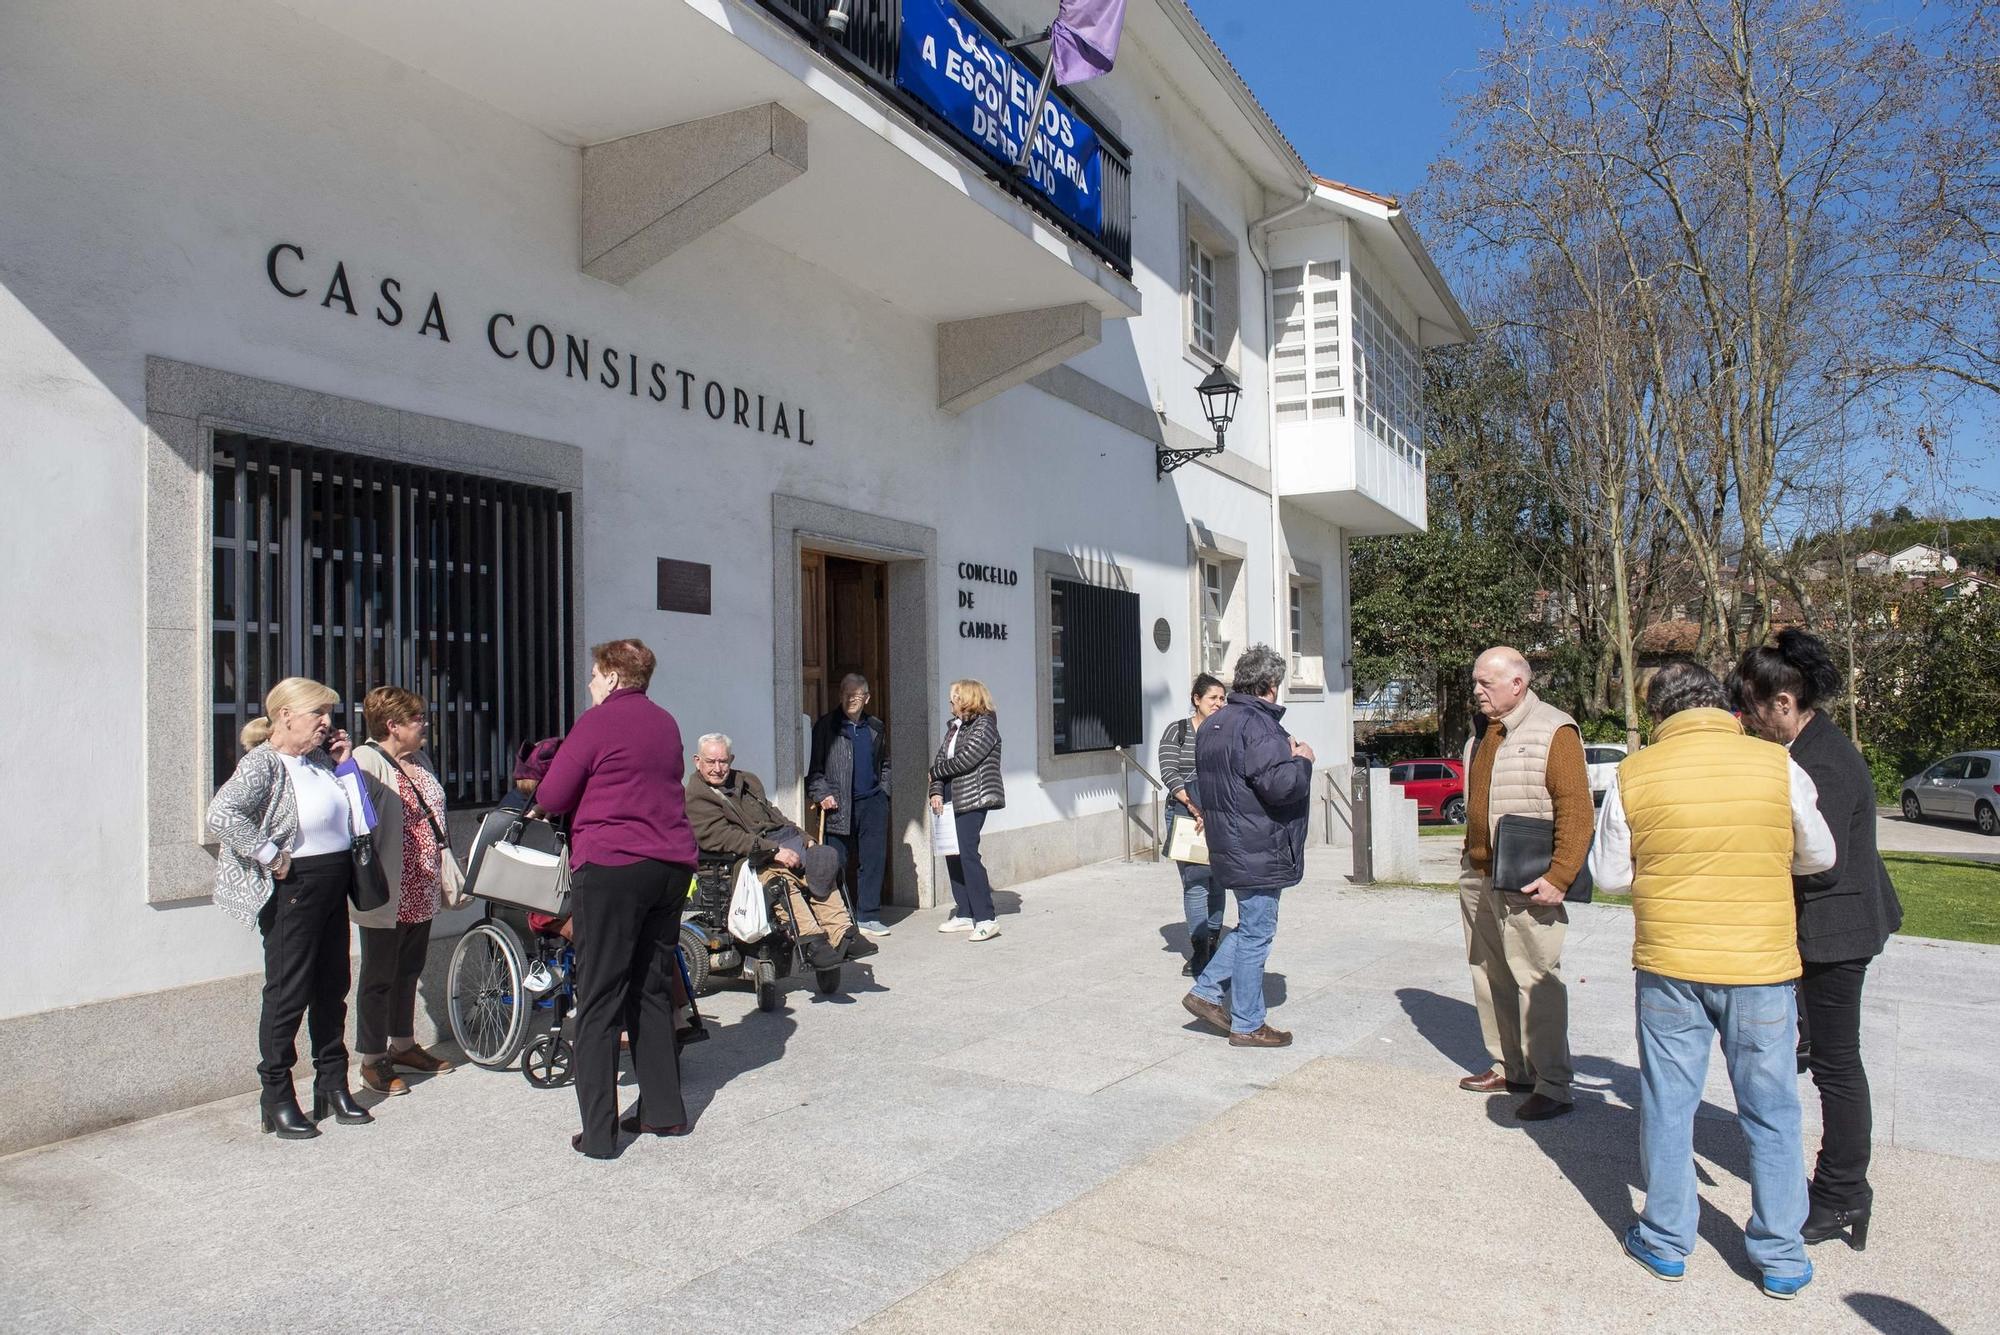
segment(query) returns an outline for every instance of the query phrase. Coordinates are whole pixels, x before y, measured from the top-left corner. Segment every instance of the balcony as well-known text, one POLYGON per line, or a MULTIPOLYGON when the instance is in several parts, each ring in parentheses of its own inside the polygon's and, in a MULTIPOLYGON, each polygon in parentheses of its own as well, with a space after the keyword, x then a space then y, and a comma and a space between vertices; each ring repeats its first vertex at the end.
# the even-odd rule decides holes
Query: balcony
POLYGON ((1422 450, 1403 442, 1386 443, 1366 427, 1345 417, 1324 421, 1277 425, 1273 430, 1280 497, 1287 502, 1339 526, 1353 537, 1421 533, 1427 525, 1426 477, 1422 450))
MULTIPOLYGON (((1096 343, 1102 320, 1137 316, 1141 299, 1130 279, 1130 154, 1113 133, 1059 98, 1063 124, 1098 143, 1088 216, 1050 196, 1045 161, 1023 178, 898 81, 905 0, 849 0, 850 25, 838 40, 824 28, 827 0, 459 0, 277 0, 322 27, 434 79, 582 153, 580 230, 573 263, 644 297, 670 289, 679 249, 724 224, 833 275, 851 289, 937 325, 940 409, 958 413, 1096 343)), ((953 9, 990 29, 985 44, 997 50, 999 29, 974 0, 948 0, 953 9)), ((524 188, 552 189, 557 176, 524 177, 524 188)), ((924 0, 933 27, 940 0, 924 0)))
MULTIPOLYGON (((836 35, 826 25, 827 14, 838 0, 755 0, 760 6, 784 20, 805 43, 855 76, 917 124, 947 142, 980 167, 992 182, 1042 214, 1046 219, 1126 277, 1131 277, 1131 164, 1129 150, 1104 125, 1053 90, 1049 98, 1092 129, 1101 147, 1101 226, 1095 230, 1050 205, 1049 196, 1024 175, 1008 169, 990 151, 899 85, 898 68, 902 52, 903 0, 847 0, 849 22, 844 34, 836 35)), ((976 0, 953 0, 953 7, 964 11, 995 40, 1006 41, 1006 28, 976 0)), ((1031 51, 1016 53, 1037 78, 1043 73, 1043 64, 1031 51)))

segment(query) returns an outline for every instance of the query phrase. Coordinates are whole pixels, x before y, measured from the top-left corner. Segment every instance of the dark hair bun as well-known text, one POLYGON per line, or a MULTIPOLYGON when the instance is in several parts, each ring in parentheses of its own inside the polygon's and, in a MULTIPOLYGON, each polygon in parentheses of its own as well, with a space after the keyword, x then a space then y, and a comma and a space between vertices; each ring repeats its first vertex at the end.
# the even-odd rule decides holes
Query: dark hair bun
POLYGON ((1843 684, 1843 675, 1833 662, 1823 641, 1818 637, 1804 630, 1794 628, 1781 631, 1776 638, 1776 648, 1785 661, 1798 673, 1805 688, 1804 697, 1798 701, 1801 707, 1810 707, 1821 700, 1837 695, 1843 684))

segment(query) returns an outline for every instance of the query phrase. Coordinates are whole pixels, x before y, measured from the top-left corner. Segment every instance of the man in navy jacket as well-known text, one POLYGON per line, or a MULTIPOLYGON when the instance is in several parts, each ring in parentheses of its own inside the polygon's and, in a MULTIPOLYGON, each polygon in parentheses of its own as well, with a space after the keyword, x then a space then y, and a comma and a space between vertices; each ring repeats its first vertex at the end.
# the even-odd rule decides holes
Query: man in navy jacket
POLYGON ((1275 934, 1280 891, 1302 880, 1313 758, 1311 748, 1286 734, 1280 721, 1285 710, 1275 702, 1287 671, 1287 660, 1268 645, 1253 645, 1239 657, 1228 701, 1196 734, 1196 764, 1210 863, 1217 881, 1234 892, 1238 905, 1238 927, 1225 938, 1182 1003, 1196 1018, 1229 1035, 1232 1047, 1283 1047, 1293 1035, 1265 1024, 1264 971, 1275 934))

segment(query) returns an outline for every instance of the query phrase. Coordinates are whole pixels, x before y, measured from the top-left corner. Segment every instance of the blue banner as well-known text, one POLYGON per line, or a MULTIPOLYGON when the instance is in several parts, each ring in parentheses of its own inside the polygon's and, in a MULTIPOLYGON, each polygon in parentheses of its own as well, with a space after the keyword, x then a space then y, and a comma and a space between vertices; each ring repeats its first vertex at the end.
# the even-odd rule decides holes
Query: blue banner
MULTIPOLYGON (((1040 80, 979 24, 949 0, 903 0, 897 83, 977 143, 1004 166, 1020 155, 1040 80)), ((1101 151, 1096 133, 1051 95, 1044 108, 1024 174, 1060 212, 1096 235, 1103 227, 1101 151)))

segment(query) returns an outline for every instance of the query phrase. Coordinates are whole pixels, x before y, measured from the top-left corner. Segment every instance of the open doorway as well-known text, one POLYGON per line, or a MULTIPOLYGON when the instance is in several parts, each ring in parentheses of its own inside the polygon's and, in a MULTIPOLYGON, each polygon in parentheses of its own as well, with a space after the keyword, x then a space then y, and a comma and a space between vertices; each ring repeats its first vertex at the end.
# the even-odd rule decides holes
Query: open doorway
MULTIPOLYGON (((867 709, 888 724, 893 722, 889 654, 888 575, 886 563, 807 549, 800 556, 801 697, 806 715, 813 719, 842 706, 841 682, 851 673, 867 678, 871 694, 867 709)), ((897 861, 888 857, 889 829, 879 832, 884 846, 875 852, 885 864, 883 902, 893 902, 897 861)), ((859 867, 850 863, 848 885, 855 885, 859 867)))

